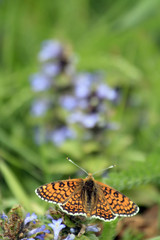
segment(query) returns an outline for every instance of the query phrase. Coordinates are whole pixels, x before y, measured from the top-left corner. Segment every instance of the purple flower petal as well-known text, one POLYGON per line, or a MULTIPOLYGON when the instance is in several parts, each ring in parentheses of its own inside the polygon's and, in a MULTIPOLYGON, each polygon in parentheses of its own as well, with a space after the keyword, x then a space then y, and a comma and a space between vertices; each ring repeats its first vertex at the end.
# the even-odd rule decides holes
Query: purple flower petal
POLYGON ((39 116, 43 116, 49 108, 50 103, 49 102, 47 99, 37 99, 39 100, 35 100, 32 104, 31 109, 31 113, 36 116, 39 117, 39 116))
POLYGON ((108 86, 109 85, 101 84, 98 86, 96 93, 97 92, 98 97, 102 98, 103 99, 107 99, 112 101, 116 99, 117 97, 118 96, 116 91, 108 86))
POLYGON ((62 220, 63 221, 61 217, 60 219, 56 220, 52 220, 52 223, 49 223, 48 226, 51 227, 54 233, 54 240, 58 240, 59 234, 62 229, 66 227, 66 225, 62 224, 62 220))
POLYGON ((60 72, 60 70, 61 70, 59 65, 55 63, 47 63, 43 65, 42 68, 42 72, 49 77, 53 78, 53 77, 57 76, 60 72))
POLYGON ((42 91, 46 90, 50 88, 52 83, 51 79, 50 79, 46 76, 42 74, 38 73, 33 75, 30 77, 30 80, 33 91, 38 92, 38 91, 42 91))
POLYGON ((53 220, 53 218, 50 214, 46 214, 46 217, 49 219, 53 220))
POLYGON ((87 114, 89 115, 84 115, 82 119, 81 120, 82 125, 87 128, 91 128, 95 127, 95 126, 99 120, 99 115, 97 114, 87 114))
POLYGON ((5 213, 1 213, 3 214, 0 214, 0 218, 4 220, 8 219, 8 217, 5 213))
POLYGON ((48 134, 48 140, 52 140, 51 141, 55 143, 53 144, 60 145, 67 139, 72 139, 76 136, 75 135, 74 131, 65 126, 62 127, 54 130, 48 134))
POLYGON ((77 75, 75 79, 75 91, 74 89, 76 97, 80 98, 84 98, 88 96, 91 91, 91 86, 93 79, 93 74, 87 73, 84 73, 77 75))
POLYGON ((60 99, 60 103, 62 107, 69 111, 70 111, 76 108, 77 104, 77 99, 76 101, 75 97, 67 95, 66 96, 62 96, 60 99))
POLYGON ((32 222, 37 219, 37 215, 34 213, 33 212, 31 216, 29 212, 28 214, 27 212, 26 217, 24 220, 24 225, 29 224, 27 223, 32 222))
POLYGON ((86 232, 90 231, 95 232, 99 232, 101 230, 98 226, 97 228, 97 225, 89 225, 91 226, 87 226, 86 231, 86 232))
POLYGON ((46 61, 57 58, 61 55, 63 50, 62 46, 58 41, 48 40, 43 42, 41 51, 39 53, 38 57, 39 61, 43 62, 46 61))
POLYGON ((74 123, 81 122, 81 121, 83 118, 83 113, 79 111, 77 111, 75 112, 70 115, 69 116, 67 119, 68 123, 74 123))
POLYGON ((68 236, 63 240, 74 240, 75 239, 75 235, 73 234, 68 234, 68 236))
POLYGON ((42 227, 35 228, 28 232, 28 236, 31 236, 37 233, 43 232, 44 233, 48 233, 51 232, 47 229, 44 229, 47 227, 44 225, 40 226, 42 227))

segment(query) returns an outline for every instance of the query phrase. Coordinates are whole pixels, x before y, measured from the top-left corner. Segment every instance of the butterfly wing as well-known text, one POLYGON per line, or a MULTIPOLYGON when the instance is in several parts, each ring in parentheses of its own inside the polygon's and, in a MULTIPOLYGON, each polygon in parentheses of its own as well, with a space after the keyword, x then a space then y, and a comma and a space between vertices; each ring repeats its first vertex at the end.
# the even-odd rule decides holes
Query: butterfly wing
POLYGON ((111 221, 115 219, 116 218, 118 217, 114 214, 112 212, 107 201, 103 198, 103 195, 101 195, 99 196, 98 197, 97 203, 94 209, 91 214, 91 217, 100 219, 104 221, 111 221))
POLYGON ((118 216, 122 216, 129 217, 134 215, 138 213, 139 209, 137 205, 127 197, 121 193, 119 192, 107 185, 96 181, 96 184, 98 184, 103 192, 104 198, 105 199, 114 215, 118 216))
POLYGON ((70 180, 65 180, 49 183, 41 186, 35 190, 35 191, 38 196, 39 197, 44 200, 52 203, 56 203, 60 205, 66 202, 72 194, 74 194, 81 185, 83 181, 82 179, 72 179, 70 180))
POLYGON ((68 201, 64 204, 60 205, 61 210, 69 214, 74 215, 82 215, 87 216, 86 213, 82 198, 81 191, 81 190, 71 196, 68 201))

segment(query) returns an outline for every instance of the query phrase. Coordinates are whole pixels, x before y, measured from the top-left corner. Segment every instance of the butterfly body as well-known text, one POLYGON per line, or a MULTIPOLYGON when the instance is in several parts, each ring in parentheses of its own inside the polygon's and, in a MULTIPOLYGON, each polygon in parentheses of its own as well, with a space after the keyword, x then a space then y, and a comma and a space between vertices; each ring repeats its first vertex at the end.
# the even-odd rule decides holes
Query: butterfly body
POLYGON ((114 220, 118 216, 132 216, 136 214, 139 210, 138 206, 134 203, 126 196, 107 185, 97 181, 93 178, 92 174, 88 174, 88 177, 85 179, 72 179, 59 181, 47 184, 40 187, 36 189, 36 194, 42 199, 46 201, 58 204, 60 206, 61 210, 71 215, 81 215, 89 217, 96 218, 106 221, 114 220))

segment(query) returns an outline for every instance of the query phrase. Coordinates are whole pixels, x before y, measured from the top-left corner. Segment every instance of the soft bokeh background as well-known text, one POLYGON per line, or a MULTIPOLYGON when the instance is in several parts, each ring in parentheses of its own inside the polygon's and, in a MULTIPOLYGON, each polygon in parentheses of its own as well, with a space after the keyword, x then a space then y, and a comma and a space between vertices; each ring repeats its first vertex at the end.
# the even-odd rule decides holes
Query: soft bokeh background
POLYGON ((137 1, 119 0, 115 1, 107 0, 103 1, 87 0, 76 1, 72 0, 66 1, 42 1, 0 0, 0 7, 0 137, 0 209, 7 211, 15 204, 20 203, 26 210, 42 214, 48 207, 47 203, 43 202, 37 198, 33 190, 40 185, 54 180, 85 176, 77 168, 66 160, 67 156, 89 172, 93 172, 103 169, 112 164, 116 164, 115 168, 109 171, 108 175, 96 174, 95 178, 108 184, 121 191, 132 199, 139 205, 141 210, 139 216, 134 220, 126 219, 123 228, 120 224, 115 233, 116 226, 105 224, 102 239, 108 234, 108 239, 114 239, 113 235, 120 235, 115 239, 143 239, 158 236, 160 227, 159 217, 160 191, 160 126, 159 121, 160 103, 160 17, 159 12, 160 0, 147 0, 137 1), (98 144, 95 138, 90 141, 83 141, 79 139, 69 140, 60 146, 48 142, 38 145, 36 144, 33 132, 37 120, 31 115, 31 106, 37 94, 32 89, 29 79, 32 74, 39 71, 40 65, 37 58, 42 42, 49 39, 55 39, 66 46, 68 56, 73 56, 77 72, 87 72, 102 71, 107 76, 105 81, 113 88, 120 88, 121 100, 117 106, 113 106, 113 116, 111 113, 111 121, 117 122, 120 127, 115 131, 108 132, 103 139, 103 144, 98 144))

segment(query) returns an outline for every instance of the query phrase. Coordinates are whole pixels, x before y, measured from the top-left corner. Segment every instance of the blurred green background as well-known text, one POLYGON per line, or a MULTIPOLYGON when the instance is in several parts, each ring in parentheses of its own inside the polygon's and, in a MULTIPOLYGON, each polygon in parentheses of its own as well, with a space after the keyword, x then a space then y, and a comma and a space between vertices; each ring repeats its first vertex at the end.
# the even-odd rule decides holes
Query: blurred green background
MULTIPOLYGON (((142 239, 157 236, 160 228, 159 214, 160 194, 160 126, 159 122, 160 110, 160 17, 159 13, 160 5, 160 0, 143 0, 139 1, 119 0, 115 1, 107 0, 98 1, 94 0, 42 1, 0 0, 0 47, 1 51, 0 58, 0 210, 8 211, 14 204, 19 203, 28 211, 43 213, 48 205, 37 198, 34 191, 38 186, 55 180, 71 177, 84 177, 83 173, 80 174, 76 167, 69 163, 66 159, 67 155, 78 164, 90 173, 116 163, 117 167, 109 171, 109 178, 103 178, 99 175, 94 177, 121 191, 139 205, 141 209, 137 224, 127 227, 121 239, 142 239), (110 144, 107 149, 96 149, 94 141, 87 144, 77 140, 69 142, 58 148, 50 143, 43 144, 39 146, 35 144, 33 136, 33 125, 35 121, 31 116, 30 107, 35 95, 31 88, 28 77, 39 69, 37 57, 42 42, 48 39, 55 39, 69 46, 78 59, 77 71, 91 71, 102 70, 107 73, 107 82, 112 86, 121 86, 127 96, 129 89, 133 89, 132 98, 134 103, 132 107, 125 108, 126 99, 118 105, 114 118, 121 126, 118 131, 109 134, 110 144), (150 227, 149 235, 144 231, 143 224, 150 227), (153 220, 152 223, 145 222, 147 210, 149 218, 153 220), (156 216, 153 214, 156 208, 156 216)), ((105 231, 109 231, 108 223, 105 231)))

